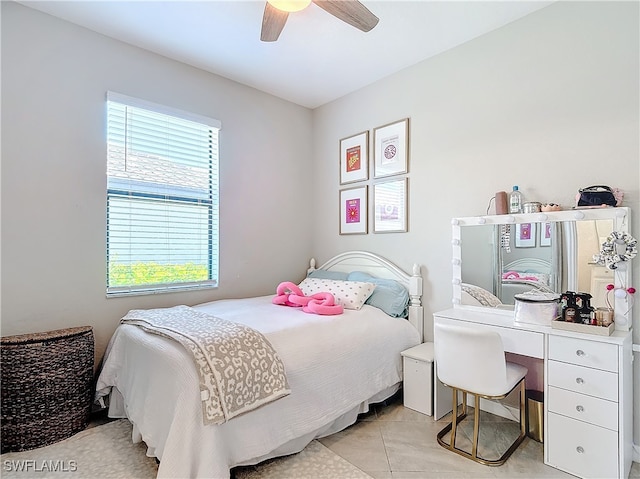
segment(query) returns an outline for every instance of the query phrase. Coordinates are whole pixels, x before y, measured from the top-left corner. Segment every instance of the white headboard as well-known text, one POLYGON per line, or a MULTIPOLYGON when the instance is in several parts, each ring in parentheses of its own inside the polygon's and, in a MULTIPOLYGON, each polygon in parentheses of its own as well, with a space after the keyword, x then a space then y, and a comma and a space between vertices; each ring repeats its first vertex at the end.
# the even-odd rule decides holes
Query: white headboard
POLYGON ((316 260, 311 258, 309 272, 318 269, 344 272, 363 271, 379 278, 396 280, 407 288, 410 297, 409 312, 409 321, 418 330, 422 341, 423 337, 424 314, 421 301, 422 291, 422 278, 419 265, 414 263, 412 272, 408 273, 381 256, 365 251, 349 251, 335 256, 324 263, 320 267, 316 267, 316 260))
POLYGON ((504 272, 512 271, 523 272, 527 272, 544 273, 549 274, 551 270, 551 265, 549 261, 537 258, 522 258, 513 261, 509 263, 504 266, 504 272))

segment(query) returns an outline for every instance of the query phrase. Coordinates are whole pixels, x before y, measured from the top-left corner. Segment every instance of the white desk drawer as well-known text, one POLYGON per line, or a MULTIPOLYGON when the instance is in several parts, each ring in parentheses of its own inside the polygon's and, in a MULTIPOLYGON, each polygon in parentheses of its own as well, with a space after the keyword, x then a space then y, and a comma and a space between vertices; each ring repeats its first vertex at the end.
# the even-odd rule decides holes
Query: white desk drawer
POLYGON ((618 431, 618 403, 581 394, 554 387, 549 387, 548 394, 548 407, 550 412, 556 413, 612 430, 618 431))
POLYGON ((604 370, 614 372, 618 372, 618 348, 616 345, 593 341, 550 335, 549 338, 549 359, 561 361, 604 370))
POLYGON ((555 386, 564 389, 612 401, 618 401, 618 375, 614 373, 565 363, 556 361, 548 361, 548 385, 555 386))
POLYGON ((506 352, 542 359, 544 358, 544 334, 536 332, 506 327, 491 325, 468 321, 451 319, 444 317, 435 316, 435 321, 445 324, 450 324, 483 330, 491 330, 500 334, 506 352))
POLYGON ((549 412, 548 417, 548 445, 545 444, 549 452, 548 458, 550 465, 554 466, 585 479, 596 478, 618 478, 618 433, 613 431, 549 412))

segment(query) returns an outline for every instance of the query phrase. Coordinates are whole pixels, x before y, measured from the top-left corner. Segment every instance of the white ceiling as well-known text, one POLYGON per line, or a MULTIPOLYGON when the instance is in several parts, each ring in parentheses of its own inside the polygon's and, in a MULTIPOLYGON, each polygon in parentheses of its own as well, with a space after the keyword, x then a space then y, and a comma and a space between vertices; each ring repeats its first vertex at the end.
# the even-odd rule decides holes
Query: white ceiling
POLYGON ((291 14, 277 43, 264 43, 259 40, 265 1, 241 0, 179 1, 108 1, 76 0, 72 1, 20 1, 20 3, 111 37, 239 82, 309 108, 315 108, 405 68, 514 21, 554 2, 537 0, 486 1, 482 0, 460 1, 397 1, 362 0, 364 4, 381 20, 371 32, 364 33, 344 23, 313 4, 303 11, 291 14))

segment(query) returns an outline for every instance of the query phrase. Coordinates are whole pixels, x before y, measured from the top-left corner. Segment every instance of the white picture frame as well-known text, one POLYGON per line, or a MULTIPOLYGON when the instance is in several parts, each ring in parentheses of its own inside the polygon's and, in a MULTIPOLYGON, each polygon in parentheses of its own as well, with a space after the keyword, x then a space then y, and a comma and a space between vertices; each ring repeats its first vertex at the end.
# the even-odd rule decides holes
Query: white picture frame
POLYGON ((359 181, 367 180, 369 176, 369 132, 365 131, 340 140, 340 183, 341 185, 359 181))
POLYGON ((374 178, 379 178, 408 173, 409 131, 409 118, 405 119, 383 126, 374 129, 374 178))
POLYGON ((374 233, 390 233, 407 232, 408 178, 404 178, 374 183, 373 188, 374 220, 374 233))
POLYGON ((368 185, 361 186, 340 190, 339 195, 339 235, 358 234, 367 234, 368 230, 368 212, 367 203, 368 185))
POLYGON ((544 222, 546 223, 541 223, 541 227, 539 229, 540 238, 539 245, 542 247, 547 247, 551 246, 552 238, 552 222, 544 222))
POLYGON ((515 247, 521 248, 532 247, 536 247, 536 223, 517 223, 515 230, 515 247))

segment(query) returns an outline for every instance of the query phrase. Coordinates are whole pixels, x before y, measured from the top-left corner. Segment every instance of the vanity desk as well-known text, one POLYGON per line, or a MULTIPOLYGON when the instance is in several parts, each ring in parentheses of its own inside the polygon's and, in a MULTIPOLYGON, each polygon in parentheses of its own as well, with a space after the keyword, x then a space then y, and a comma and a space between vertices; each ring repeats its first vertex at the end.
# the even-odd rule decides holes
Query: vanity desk
MULTIPOLYGON (((477 328, 494 330, 501 335, 505 351, 520 355, 541 359, 544 363, 544 463, 583 478, 627 478, 630 470, 632 459, 632 418, 633 396, 632 371, 632 344, 630 332, 614 331, 610 337, 553 329, 549 327, 514 322, 512 311, 499 310, 488 312, 457 307, 434 314, 434 323, 455 323, 477 328)), ((436 396, 436 408, 443 408, 439 403, 451 404, 450 391, 436 396)))
MULTIPOLYGON (((506 352, 537 359, 542 364, 544 397, 544 464, 583 478, 628 478, 633 458, 633 354, 630 310, 633 302, 624 297, 612 297, 611 302, 615 309, 615 329, 610 335, 581 332, 552 328, 550 322, 541 321, 537 323, 516 321, 513 306, 505 304, 486 306, 465 303, 464 286, 472 283, 492 293, 500 293, 499 282, 504 275, 502 249, 510 249, 504 239, 505 225, 517 231, 515 225, 554 222, 551 229, 538 226, 539 231, 552 231, 551 245, 547 244, 549 272, 535 272, 535 277, 551 279, 541 290, 586 291, 578 287, 581 268, 589 281, 591 265, 580 265, 580 248, 588 242, 576 233, 576 221, 610 221, 611 231, 628 231, 629 208, 567 211, 562 212, 461 218, 453 219, 453 308, 434 313, 434 323, 453 323, 467 327, 493 330, 500 334, 506 352), (487 239, 478 240, 478 230, 467 234, 466 226, 490 226, 487 239), (490 250, 492 258, 484 260, 480 257, 483 250, 490 250), (482 271, 469 271, 470 265, 476 268, 485 261, 482 271), (490 272, 485 279, 482 272, 490 272)), ((451 393, 440 384, 435 384, 434 419, 451 409, 451 393)), ((629 286, 631 278, 631 260, 611 271, 616 288, 629 286)), ((528 246, 530 255, 537 254, 528 246)), ((588 256, 598 253, 599 247, 588 256)), ((517 249, 513 241, 511 249, 517 249)))

